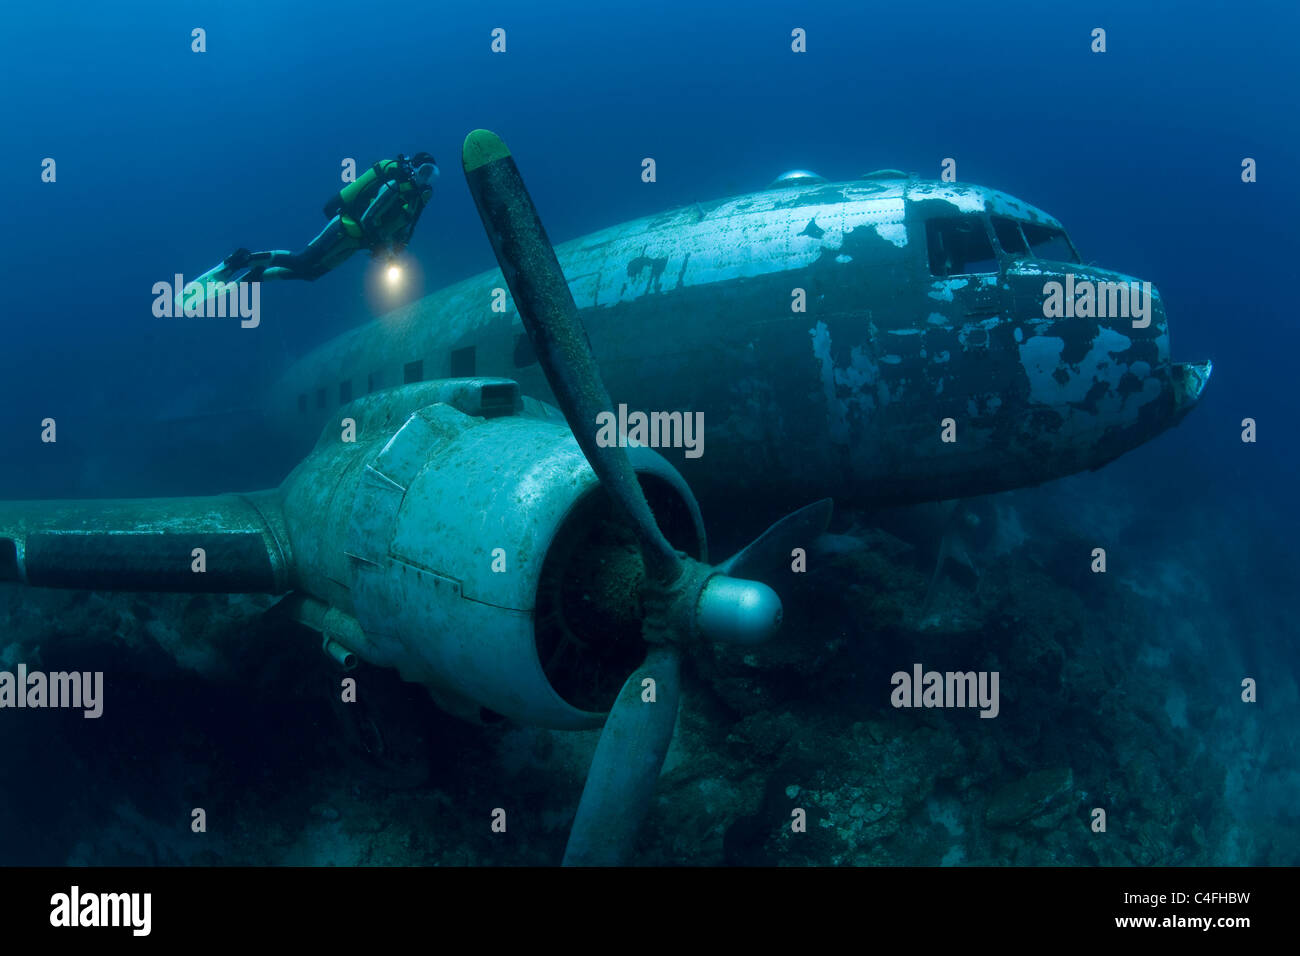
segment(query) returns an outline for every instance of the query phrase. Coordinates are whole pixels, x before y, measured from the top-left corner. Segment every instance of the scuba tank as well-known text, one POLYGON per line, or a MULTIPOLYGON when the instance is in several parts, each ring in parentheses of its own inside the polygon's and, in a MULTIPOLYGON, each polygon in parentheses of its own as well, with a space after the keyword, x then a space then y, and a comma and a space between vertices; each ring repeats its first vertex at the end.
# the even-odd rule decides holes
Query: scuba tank
POLYGON ((375 192, 391 179, 400 183, 409 179, 411 174, 410 163, 402 153, 394 160, 382 160, 375 163, 353 182, 348 184, 332 196, 323 206, 323 213, 328 217, 343 214, 355 219, 359 218, 375 192))

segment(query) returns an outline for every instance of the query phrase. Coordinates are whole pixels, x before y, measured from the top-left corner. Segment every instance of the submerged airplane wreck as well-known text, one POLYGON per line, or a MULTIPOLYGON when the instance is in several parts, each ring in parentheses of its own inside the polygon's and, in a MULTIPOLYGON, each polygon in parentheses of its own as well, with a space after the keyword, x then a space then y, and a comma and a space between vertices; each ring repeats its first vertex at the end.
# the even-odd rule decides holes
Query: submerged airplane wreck
POLYGON ((477 130, 464 141, 463 168, 502 272, 474 278, 328 344, 298 365, 280 386, 287 430, 318 429, 317 444, 276 490, 202 498, 0 503, 0 579, 36 587, 281 594, 286 611, 321 634, 322 648, 345 668, 361 658, 425 686, 443 708, 471 722, 495 715, 555 730, 604 727, 569 841, 566 863, 597 865, 626 862, 674 731, 683 647, 695 642, 754 644, 773 636, 783 616, 775 585, 795 548, 808 548, 830 521, 830 495, 879 502, 929 500, 1010 488, 1101 465, 1176 423, 1197 401, 1210 367, 1171 363, 1164 309, 1153 296, 1147 316, 1045 318, 1044 282, 1068 274, 1077 282, 1128 284, 1128 278, 1081 265, 1056 220, 999 192, 879 174, 850 185, 811 181, 639 221, 552 249, 509 152, 494 134, 477 130), (801 507, 721 564, 710 564, 695 480, 719 490, 739 481, 801 507), (597 442, 597 421, 614 410, 611 394, 635 407, 700 411, 709 429, 709 455, 677 467, 653 449, 597 442), (491 289, 505 281, 514 309, 493 312, 491 289))
MULTIPOLYGON (((832 183, 806 175, 754 192, 620 224, 562 244, 556 251, 612 395, 630 408, 701 413, 707 426, 708 454, 700 460, 674 460, 700 499, 734 499, 737 490, 772 501, 774 514, 812 496, 876 506, 968 497, 1037 483, 1102 465, 1172 426, 1194 405, 1210 373, 1209 365, 1172 362, 1167 317, 1157 289, 1141 299, 1145 314, 1047 316, 1051 283, 1118 293, 1135 279, 1083 263, 1058 219, 1000 191, 970 184, 924 182, 887 169, 850 182, 832 183), (943 420, 955 422, 956 442, 940 440, 943 420)), ((524 394, 548 400, 548 385, 498 270, 462 281, 326 343, 303 358, 274 386, 272 402, 285 442, 303 451, 352 396, 425 378, 495 375, 517 380, 524 394)))

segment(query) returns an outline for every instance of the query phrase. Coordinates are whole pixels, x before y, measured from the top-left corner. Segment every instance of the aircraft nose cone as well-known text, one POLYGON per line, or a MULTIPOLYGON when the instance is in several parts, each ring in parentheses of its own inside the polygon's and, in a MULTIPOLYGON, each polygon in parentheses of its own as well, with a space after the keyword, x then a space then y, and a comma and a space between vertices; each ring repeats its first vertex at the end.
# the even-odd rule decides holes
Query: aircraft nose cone
POLYGON ((1212 373, 1213 365, 1211 360, 1200 363, 1176 363, 1171 366, 1171 379, 1175 392, 1175 400, 1177 408, 1184 413, 1197 403, 1212 373))

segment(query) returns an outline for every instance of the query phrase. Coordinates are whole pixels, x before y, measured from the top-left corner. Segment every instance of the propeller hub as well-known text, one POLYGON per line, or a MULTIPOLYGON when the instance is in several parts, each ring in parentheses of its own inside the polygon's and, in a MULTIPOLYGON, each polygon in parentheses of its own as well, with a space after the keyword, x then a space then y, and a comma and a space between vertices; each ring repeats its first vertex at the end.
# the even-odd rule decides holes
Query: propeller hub
POLYGON ((717 574, 709 578, 700 596, 696 611, 697 625, 704 639, 728 643, 743 644, 761 643, 772 637, 779 628, 782 620, 782 603, 772 588, 759 582, 735 578, 722 574, 717 574))
POLYGON ((705 589, 714 572, 712 567, 680 554, 681 572, 676 579, 667 584, 660 583, 648 574, 642 585, 642 637, 651 644, 684 644, 700 636, 699 627, 698 608, 705 589))
POLYGON ((782 621, 782 603, 775 591, 764 583, 730 576, 681 554, 683 573, 669 585, 662 585, 648 579, 642 584, 643 638, 652 644, 681 644, 691 640, 703 640, 737 644, 758 644, 774 636, 782 621))

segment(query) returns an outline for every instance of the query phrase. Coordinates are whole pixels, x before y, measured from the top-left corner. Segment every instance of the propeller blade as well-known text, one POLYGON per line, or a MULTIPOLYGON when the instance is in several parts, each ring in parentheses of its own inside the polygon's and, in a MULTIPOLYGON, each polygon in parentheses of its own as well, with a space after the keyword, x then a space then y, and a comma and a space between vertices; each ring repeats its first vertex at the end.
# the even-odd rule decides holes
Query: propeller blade
POLYGON ((737 644, 755 644, 767 640, 779 628, 782 618, 782 604, 776 593, 763 580, 777 580, 787 566, 792 549, 800 544, 807 545, 825 530, 829 523, 833 507, 831 499, 821 499, 782 518, 746 547, 718 566, 719 573, 710 578, 700 596, 695 615, 701 635, 708 640, 737 644))
MULTIPOLYGON (((587 461, 636 535, 646 572, 642 593, 643 631, 652 646, 643 665, 626 681, 602 731, 563 862, 568 865, 614 865, 622 862, 632 847, 672 737, 679 700, 680 658, 675 643, 692 638, 754 644, 771 636, 781 624, 781 601, 768 585, 734 577, 677 554, 658 528, 623 446, 603 447, 596 442, 598 416, 614 413, 586 333, 557 258, 508 148, 496 134, 479 129, 466 136, 461 160, 468 185, 526 331, 558 405, 587 461), (642 701, 642 681, 655 680, 656 701, 642 701)), ((820 502, 781 521, 731 562, 737 567, 761 564, 793 541, 812 540, 811 528, 829 519, 829 502, 820 502)))
POLYGON ((627 679, 607 719, 596 749, 563 860, 564 866, 615 866, 625 863, 634 846, 635 837, 646 812, 672 738, 678 707, 680 683, 680 655, 672 646, 656 645, 651 648, 644 663, 627 679), (643 679, 654 680, 655 701, 644 701, 643 679))
POLYGON ((787 515, 774 524, 747 546, 719 565, 718 570, 725 574, 741 576, 761 581, 775 579, 779 570, 788 567, 791 549, 800 545, 807 546, 828 528, 833 509, 833 500, 826 497, 787 515))
POLYGON ((508 148, 494 132, 475 129, 464 140, 462 161, 467 183, 519 313, 554 396, 588 462, 636 533, 649 577, 662 584, 672 583, 682 573, 681 561, 656 524, 623 447, 601 447, 596 441, 597 415, 612 411, 612 404, 601 377, 567 283, 535 207, 508 148))

